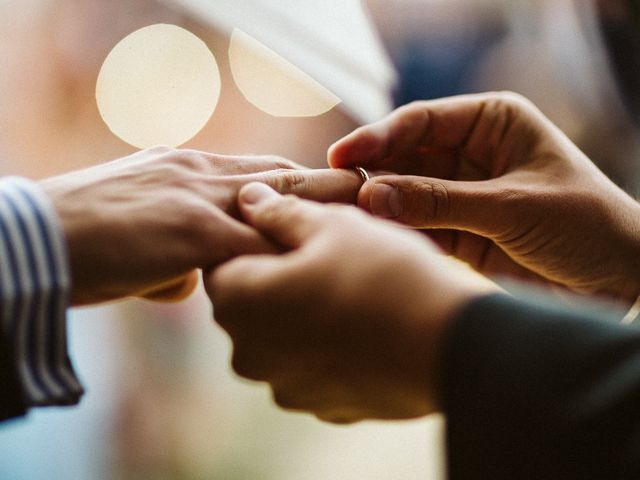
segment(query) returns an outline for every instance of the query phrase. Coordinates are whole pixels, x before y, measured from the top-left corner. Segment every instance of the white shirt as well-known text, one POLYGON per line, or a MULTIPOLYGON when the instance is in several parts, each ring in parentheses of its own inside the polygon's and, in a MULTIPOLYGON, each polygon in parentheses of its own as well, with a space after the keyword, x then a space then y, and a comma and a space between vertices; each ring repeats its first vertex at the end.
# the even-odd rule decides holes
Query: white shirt
POLYGON ((343 108, 359 123, 368 123, 378 120, 390 112, 393 106, 390 94, 396 79, 395 72, 372 23, 360 0, 231 0, 163 0, 171 5, 180 5, 200 19, 225 34, 238 27, 299 68, 341 99, 343 108))

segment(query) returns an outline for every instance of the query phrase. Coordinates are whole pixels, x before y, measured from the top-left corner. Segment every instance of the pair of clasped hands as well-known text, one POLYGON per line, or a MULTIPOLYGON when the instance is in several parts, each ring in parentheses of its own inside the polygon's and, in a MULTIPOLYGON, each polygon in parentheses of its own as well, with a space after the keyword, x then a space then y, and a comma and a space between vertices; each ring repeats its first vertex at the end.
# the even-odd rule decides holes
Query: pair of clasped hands
POLYGON ((330 169, 310 170, 284 159, 269 157, 229 157, 193 151, 155 148, 107 164, 40 182, 57 210, 67 241, 73 277, 73 305, 83 305, 134 295, 158 300, 183 298, 194 288, 201 268, 216 320, 234 340, 232 366, 240 376, 269 383, 280 407, 314 413, 318 418, 333 422, 418 417, 441 408, 437 360, 447 328, 460 308, 477 297, 501 290, 486 277, 509 277, 631 303, 640 291, 640 211, 637 203, 610 181, 571 141, 528 101, 511 93, 493 93, 411 103, 376 123, 359 128, 332 146, 328 154, 330 169), (365 182, 352 168, 364 167, 372 177, 365 182), (452 258, 467 262, 473 270, 452 258))

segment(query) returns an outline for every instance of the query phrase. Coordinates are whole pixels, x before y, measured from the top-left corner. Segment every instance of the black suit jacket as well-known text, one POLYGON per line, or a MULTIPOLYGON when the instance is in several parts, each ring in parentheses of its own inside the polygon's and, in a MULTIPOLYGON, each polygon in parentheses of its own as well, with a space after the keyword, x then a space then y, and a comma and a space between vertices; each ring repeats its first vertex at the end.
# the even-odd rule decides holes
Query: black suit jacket
POLYGON ((10 352, 9 345, 0 329, 0 387, 3 391, 0 395, 0 420, 3 420, 24 414, 26 410, 25 403, 21 393, 20 384, 17 377, 15 362, 10 359, 10 352))
POLYGON ((618 325, 619 317, 607 319, 603 312, 590 310, 578 311, 541 302, 518 300, 505 295, 495 295, 474 301, 461 311, 448 333, 443 356, 443 398, 447 419, 447 439, 449 474, 451 480, 472 479, 508 480, 640 479, 640 328, 618 325))

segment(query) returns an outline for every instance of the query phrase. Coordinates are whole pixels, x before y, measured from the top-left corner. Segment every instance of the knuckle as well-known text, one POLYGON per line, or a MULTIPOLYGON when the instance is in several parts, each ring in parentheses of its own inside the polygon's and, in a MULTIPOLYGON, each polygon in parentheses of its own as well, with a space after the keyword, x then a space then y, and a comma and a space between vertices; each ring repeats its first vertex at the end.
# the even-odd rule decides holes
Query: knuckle
POLYGON ((399 108, 400 112, 401 111, 408 114, 420 114, 425 108, 428 104, 428 101, 422 100, 414 100, 399 108))
MULTIPOLYGON (((443 183, 437 182, 418 182, 409 189, 409 197, 419 200, 413 204, 420 207, 415 209, 420 217, 420 220, 429 221, 433 221, 443 219, 449 216, 451 209, 451 201, 448 189, 443 183)), ((410 215, 412 209, 408 209, 410 215)))
POLYGON ((272 172, 266 175, 266 183, 280 193, 285 194, 295 193, 303 190, 308 183, 307 177, 299 170, 293 170, 285 169, 272 172))
POLYGON ((170 153, 174 153, 177 151, 175 148, 167 146, 168 145, 158 145, 147 149, 146 152, 151 153, 151 154, 162 155, 170 153))
MULTIPOLYGON (((397 120, 399 128, 411 129, 417 125, 425 125, 429 119, 429 110, 426 108, 427 104, 425 101, 413 101, 400 110, 397 120)), ((415 130, 420 131, 420 128, 415 130)))
POLYGON ((207 171, 210 166, 210 161, 207 154, 193 150, 182 150, 173 157, 173 162, 180 167, 189 171, 207 171))
POLYGON ((188 207, 183 210, 181 222, 183 226, 190 232, 198 233, 196 232, 206 233, 210 231, 209 227, 215 228, 218 226, 216 221, 217 217, 214 206, 203 201, 190 201, 188 207))
POLYGON ((538 122, 545 116, 533 103, 521 94, 509 91, 501 92, 493 92, 486 94, 481 112, 486 112, 484 120, 491 130, 485 138, 493 138, 494 145, 501 145, 503 141, 516 131, 520 137, 520 143, 524 151, 529 151, 532 147, 531 142, 538 138, 530 133, 534 131, 529 127, 538 122), (521 129, 523 125, 528 125, 525 130, 529 134, 523 135, 521 129))
POLYGON ((172 156, 159 157, 154 167, 154 171, 156 175, 155 179, 173 187, 181 189, 191 190, 194 178, 194 172, 185 167, 184 161, 178 156, 170 155, 172 156))
POLYGON ((186 149, 179 149, 161 146, 152 148, 146 151, 153 154, 158 165, 173 169, 174 173, 177 178, 183 178, 186 173, 200 172, 210 170, 211 162, 211 155, 201 151, 186 149))
POLYGON ((527 110, 536 109, 535 105, 527 98, 521 94, 511 91, 500 91, 498 92, 492 92, 488 94, 488 99, 495 103, 498 106, 504 109, 517 111, 520 110, 527 110))
POLYGON ((445 218, 449 216, 451 206, 449 193, 447 187, 441 183, 436 182, 431 184, 430 187, 433 208, 432 213, 434 218, 445 218))
POLYGON ((274 169, 281 169, 286 170, 299 169, 300 165, 288 159, 274 155, 268 155, 263 157, 265 161, 271 164, 274 169))

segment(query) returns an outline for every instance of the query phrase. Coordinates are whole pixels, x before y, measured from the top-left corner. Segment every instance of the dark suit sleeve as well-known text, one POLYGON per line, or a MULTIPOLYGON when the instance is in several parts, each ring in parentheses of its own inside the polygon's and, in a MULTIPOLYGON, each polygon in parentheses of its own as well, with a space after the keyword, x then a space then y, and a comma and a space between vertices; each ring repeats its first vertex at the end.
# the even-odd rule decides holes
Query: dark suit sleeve
POLYGON ((2 389, 2 394, 0 394, 0 420, 4 420, 13 417, 23 415, 26 411, 26 404, 22 396, 22 390, 21 385, 15 371, 15 362, 13 362, 9 353, 11 348, 0 330, 0 385, 2 389))
POLYGON ((578 311, 546 303, 520 300, 504 295, 496 295, 475 300, 461 311, 447 333, 442 360, 443 405, 447 416, 447 440, 449 476, 452 480, 471 479, 509 480, 640 479, 640 330, 633 326, 621 326, 615 323, 619 319, 591 310, 578 311))

